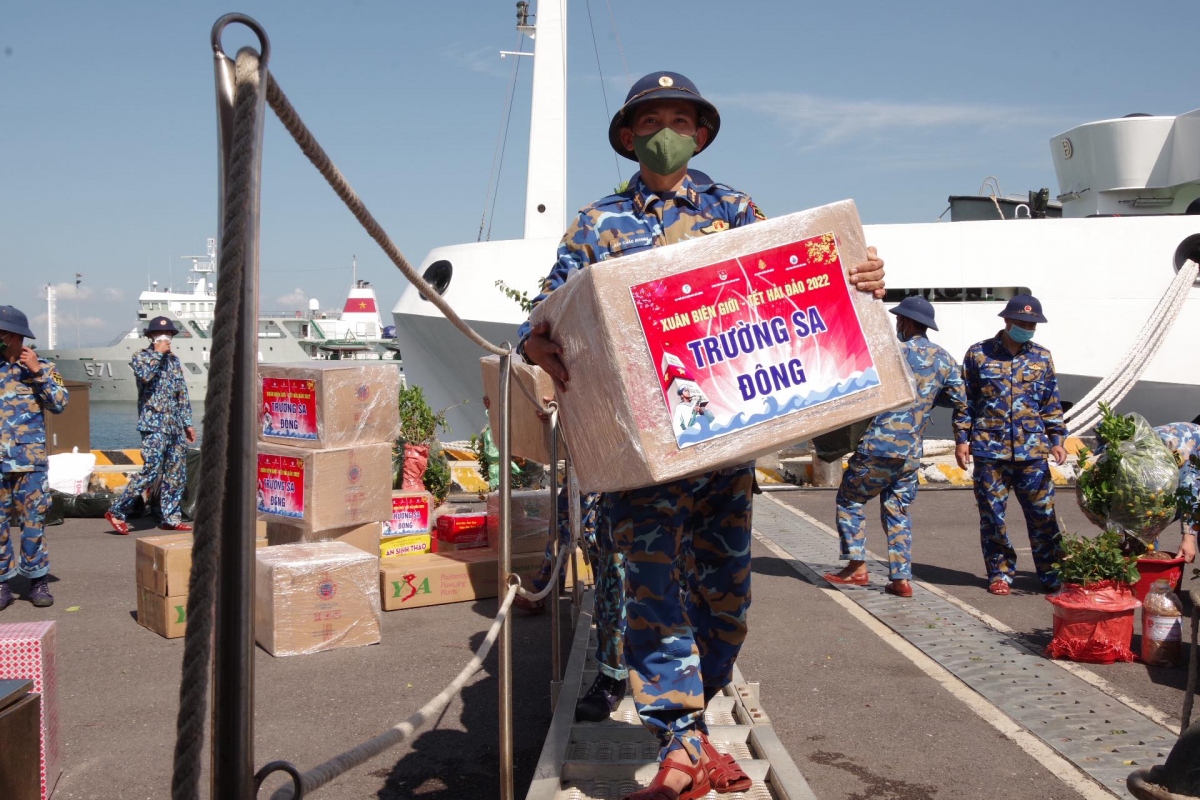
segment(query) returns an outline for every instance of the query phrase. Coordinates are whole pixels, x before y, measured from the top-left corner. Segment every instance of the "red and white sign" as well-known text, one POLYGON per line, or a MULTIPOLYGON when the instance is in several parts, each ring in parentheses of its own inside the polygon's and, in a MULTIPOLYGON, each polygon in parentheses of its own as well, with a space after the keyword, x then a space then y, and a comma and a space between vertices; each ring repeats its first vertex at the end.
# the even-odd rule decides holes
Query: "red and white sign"
POLYGON ((262 398, 261 421, 263 437, 316 440, 318 436, 318 416, 315 382, 311 380, 267 377, 262 379, 262 398))
POLYGON ((852 299, 833 233, 828 233, 634 286, 630 289, 653 364, 659 365, 659 380, 678 446, 685 448, 880 384, 852 299))
POLYGON ((392 498, 392 518, 384 522, 383 536, 398 536, 429 533, 431 528, 432 497, 427 493, 415 493, 411 494, 394 494, 392 498))
POLYGON ((461 545, 483 543, 486 547, 487 539, 487 513, 461 513, 459 514, 446 514, 439 518, 437 524, 438 538, 443 541, 461 545))
POLYGON ((58 706, 58 677, 56 665, 56 622, 45 622, 0 624, 0 680, 32 680, 34 692, 41 694, 40 770, 41 800, 49 800, 60 774, 61 751, 58 706))
POLYGON ((257 496, 257 508, 259 512, 297 519, 304 518, 305 507, 304 498, 304 460, 299 458, 258 453, 257 496))

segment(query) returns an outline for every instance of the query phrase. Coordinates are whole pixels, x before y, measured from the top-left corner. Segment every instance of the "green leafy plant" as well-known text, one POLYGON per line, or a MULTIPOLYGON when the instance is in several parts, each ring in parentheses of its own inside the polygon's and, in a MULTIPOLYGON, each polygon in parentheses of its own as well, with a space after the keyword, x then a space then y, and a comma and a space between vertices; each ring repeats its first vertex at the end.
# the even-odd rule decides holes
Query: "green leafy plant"
POLYGON ((1107 531, 1094 538, 1089 538, 1078 535, 1064 535, 1062 542, 1063 556, 1052 565, 1063 582, 1086 586, 1106 580, 1129 584, 1136 583, 1140 576, 1136 564, 1136 559, 1126 552, 1122 535, 1114 531, 1107 531))
POLYGON ((449 494, 452 484, 452 476, 448 460, 441 446, 435 443, 431 448, 425 473, 421 477, 426 490, 432 494, 438 505, 442 503, 449 494))
MULTIPOLYGON (((535 462, 514 456, 511 463, 510 484, 513 489, 529 488, 539 485, 544 475, 544 468, 535 462)), ((489 449, 489 437, 482 434, 470 437, 470 447, 477 460, 477 470, 484 481, 494 488, 497 479, 492 473, 496 461, 489 449)))
POLYGON ((495 284, 506 297, 518 303, 522 310, 527 314, 532 311, 533 298, 530 297, 528 292, 521 292, 509 286, 502 280, 496 280, 495 284))
POLYGON ((402 435, 393 443, 393 486, 400 487, 402 470, 405 457, 404 448, 406 444, 429 447, 429 455, 422 481, 426 490, 431 493, 439 505, 448 495, 453 481, 448 461, 436 439, 438 428, 450 432, 446 422, 445 410, 435 413, 426 401, 421 387, 405 386, 400 389, 398 401, 402 435))
POLYGON ((1134 415, 1116 415, 1108 404, 1100 403, 1102 418, 1096 433, 1104 448, 1103 454, 1090 464, 1086 464, 1092 454, 1085 448, 1079 452, 1079 464, 1084 464, 1077 478, 1077 489, 1083 509, 1099 524, 1116 517, 1128 528, 1136 530, 1169 522, 1176 514, 1177 494, 1165 489, 1156 489, 1130 477, 1141 473, 1149 457, 1135 449, 1130 456, 1130 464, 1125 467, 1121 444, 1132 441, 1138 433, 1134 415))

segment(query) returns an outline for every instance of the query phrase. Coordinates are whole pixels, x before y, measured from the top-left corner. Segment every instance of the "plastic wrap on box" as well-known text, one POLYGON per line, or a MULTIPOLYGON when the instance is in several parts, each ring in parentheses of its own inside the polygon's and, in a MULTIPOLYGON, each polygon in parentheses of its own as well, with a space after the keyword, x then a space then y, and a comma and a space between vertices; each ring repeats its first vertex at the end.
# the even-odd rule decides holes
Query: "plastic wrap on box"
POLYGON ((847 270, 866 259, 866 246, 854 202, 842 202, 595 264, 575 274, 533 310, 532 322, 548 322, 570 374, 569 392, 559 395, 560 416, 583 491, 612 491, 648 486, 740 463, 913 401, 916 395, 911 374, 883 303, 850 287, 847 270))
POLYGON ((313 531, 291 525, 287 523, 270 522, 267 526, 267 534, 266 541, 269 546, 330 541, 340 541, 349 544, 366 553, 375 554, 379 552, 383 524, 378 522, 365 523, 361 525, 313 531))
POLYGON ((269 522, 283 522, 311 531, 345 527, 384 520, 390 517, 392 486, 392 447, 389 442, 326 450, 309 450, 279 445, 259 444, 258 456, 257 511, 269 522))
MULTIPOLYGON (((538 408, 543 399, 554 396, 555 388, 549 375, 539 368, 525 363, 517 356, 511 360, 510 382, 511 390, 511 414, 510 449, 514 456, 529 459, 540 464, 548 464, 550 460, 551 439, 549 422, 538 417, 538 408), (529 396, 538 399, 538 404, 533 403, 529 396)), ((493 440, 499 443, 500 423, 499 382, 499 356, 493 355, 480 359, 484 393, 490 400, 488 418, 493 440)), ((565 442, 560 438, 558 455, 560 459, 566 456, 565 442)))
POLYGON ((471 544, 482 540, 486 546, 487 536, 487 513, 475 512, 451 513, 440 516, 437 522, 437 533, 439 541, 457 544, 471 544))
MULTIPOLYGON (((59 683, 57 665, 57 626, 53 621, 0 624, 0 680, 32 680, 33 690, 41 696, 40 765, 40 800, 49 800, 61 774, 62 756, 58 695, 59 683)), ((3 786, 0 786, 0 796, 4 796, 3 786)))
MULTIPOLYGON (((548 490, 513 490, 511 494, 510 535, 512 553, 543 552, 547 544, 551 521, 557 518, 556 505, 548 490)), ((494 547, 499 547, 500 513, 500 501, 499 492, 491 492, 487 499, 487 520, 489 540, 494 547)))
POLYGON ((332 541, 283 545, 256 550, 255 640, 274 656, 288 656, 378 643, 381 639, 381 612, 379 586, 379 558, 346 543, 332 541))
POLYGON ((379 545, 380 557, 385 559, 394 557, 426 555, 438 551, 436 536, 429 533, 394 536, 386 536, 381 539, 379 545))
POLYGON ((430 533, 433 527, 434 500, 432 494, 426 491, 393 491, 391 497, 391 515, 384 523, 383 535, 390 537, 424 534, 430 533))
POLYGON ((398 404, 399 382, 399 365, 393 361, 338 360, 259 365, 259 407, 260 441, 316 449, 343 447, 355 444, 390 442, 396 439, 400 431, 398 404))
MULTIPOLYGON (((135 559, 136 585, 162 597, 186 597, 188 593, 191 568, 193 537, 191 533, 177 533, 137 538, 135 559)), ((268 539, 255 537, 256 547, 265 547, 268 539)))

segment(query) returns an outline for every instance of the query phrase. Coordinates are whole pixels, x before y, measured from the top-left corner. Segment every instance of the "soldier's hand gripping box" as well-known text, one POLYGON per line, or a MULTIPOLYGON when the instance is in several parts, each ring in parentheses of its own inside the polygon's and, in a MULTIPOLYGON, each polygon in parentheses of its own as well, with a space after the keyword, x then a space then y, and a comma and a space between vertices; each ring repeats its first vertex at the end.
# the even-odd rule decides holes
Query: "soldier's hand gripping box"
MULTIPOLYGON (((511 412, 510 449, 514 456, 529 459, 540 464, 548 464, 550 460, 551 441, 549 421, 538 417, 538 410, 545 398, 554 396, 554 386, 551 377, 538 367, 526 364, 517 356, 511 360, 510 381, 511 412), (531 397, 537 400, 536 405, 531 397)), ((500 435, 500 397, 499 393, 500 357, 493 355, 479 359, 485 396, 489 398, 488 418, 493 440, 499 447, 500 435)), ((560 436, 558 455, 560 459, 566 457, 566 444, 560 436)))
POLYGON ((270 654, 280 656, 314 653, 326 650, 375 644, 381 640, 381 614, 378 578, 379 558, 344 542, 328 541, 274 546, 258 550, 256 564, 255 634, 257 642, 270 654))
POLYGON ((257 511, 269 522, 283 522, 308 531, 317 531, 383 521, 390 517, 392 485, 392 446, 389 442, 325 450, 309 450, 277 445, 261 444, 258 449, 257 511))
POLYGON ((261 441, 298 447, 323 449, 392 441, 398 436, 400 427, 398 406, 399 370, 396 362, 340 360, 259 365, 259 420, 261 441))
POLYGON ((744 462, 853 422, 912 402, 915 395, 912 377, 883 304, 849 285, 848 269, 866 260, 866 246, 854 202, 846 201, 602 262, 576 273, 533 310, 532 321, 549 323, 551 337, 563 347, 563 359, 571 377, 567 393, 559 395, 560 413, 582 491, 613 491, 648 486, 744 462))

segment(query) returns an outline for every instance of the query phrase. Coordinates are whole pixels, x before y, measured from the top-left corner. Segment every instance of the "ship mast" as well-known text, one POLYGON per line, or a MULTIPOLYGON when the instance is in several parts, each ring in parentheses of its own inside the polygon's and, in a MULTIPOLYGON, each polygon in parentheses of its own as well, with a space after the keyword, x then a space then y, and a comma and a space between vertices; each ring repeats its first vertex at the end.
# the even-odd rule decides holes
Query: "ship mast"
POLYGON ((53 285, 47 283, 46 287, 48 336, 47 337, 47 347, 50 351, 56 348, 56 293, 53 285))
POLYGON ((559 238, 566 226, 566 47, 565 30, 567 5, 566 0, 538 0, 535 26, 528 25, 527 3, 519 3, 519 30, 534 39, 531 120, 524 223, 524 239, 559 238))

